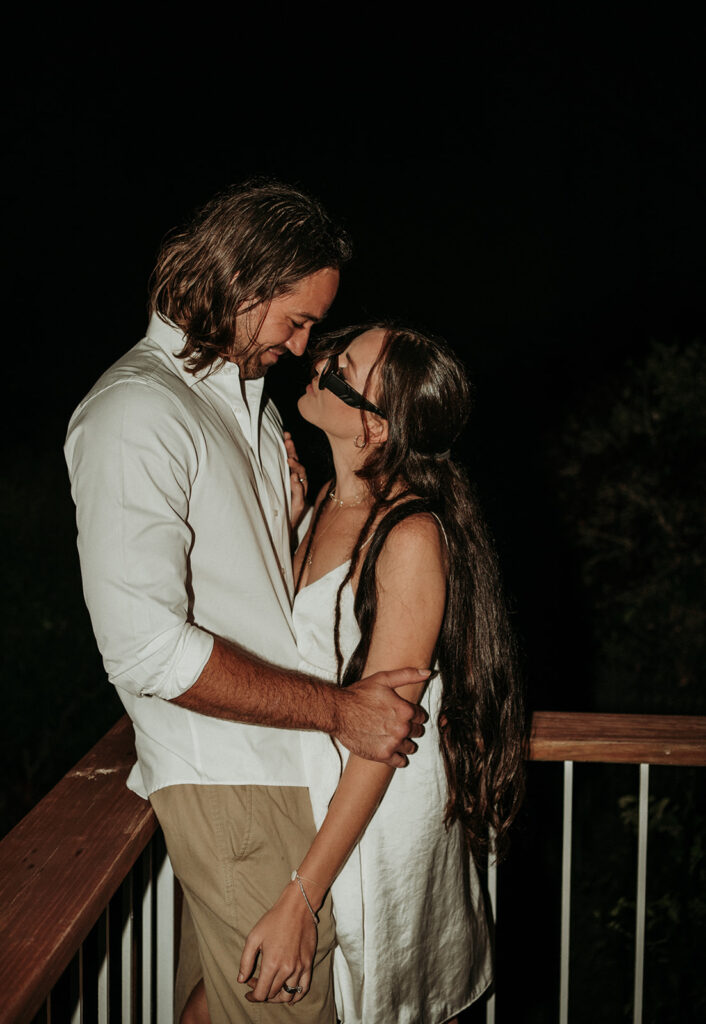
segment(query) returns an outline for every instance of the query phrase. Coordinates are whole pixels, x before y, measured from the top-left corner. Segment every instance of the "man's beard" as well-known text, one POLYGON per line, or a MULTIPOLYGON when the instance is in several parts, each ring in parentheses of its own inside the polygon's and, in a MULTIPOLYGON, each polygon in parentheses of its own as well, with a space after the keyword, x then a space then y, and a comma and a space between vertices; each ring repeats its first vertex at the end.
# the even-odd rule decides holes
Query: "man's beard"
MULTIPOLYGON (((266 347, 260 347, 257 342, 259 330, 253 336, 249 336, 245 329, 236 330, 236 336, 229 355, 230 360, 238 364, 241 380, 258 379, 264 376, 270 367, 262 363, 262 357, 270 349, 266 347)), ((271 346, 276 349, 280 346, 271 346)))
POLYGON ((263 351, 252 344, 250 350, 243 351, 238 354, 233 354, 231 358, 236 362, 239 367, 239 374, 241 379, 246 380, 258 379, 264 376, 270 367, 262 364, 262 357, 263 351))

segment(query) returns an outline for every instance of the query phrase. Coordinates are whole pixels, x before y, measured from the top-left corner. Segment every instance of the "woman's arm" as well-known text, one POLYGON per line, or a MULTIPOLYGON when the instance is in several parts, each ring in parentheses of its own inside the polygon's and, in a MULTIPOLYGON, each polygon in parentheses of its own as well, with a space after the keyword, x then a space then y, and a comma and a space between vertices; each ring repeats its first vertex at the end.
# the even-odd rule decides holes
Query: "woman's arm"
MULTIPOLYGON (((446 595, 445 554, 436 522, 426 514, 407 518, 391 531, 377 562, 378 601, 376 622, 364 675, 406 664, 424 667, 430 663, 443 619, 446 595)), ((259 979, 250 981, 253 991, 249 996, 252 1000, 299 1001, 308 989, 315 946, 308 953, 315 930, 313 920, 296 880, 287 886, 275 907, 258 922, 245 943, 238 981, 243 981, 252 973, 258 951, 261 955, 259 979), (280 990, 285 980, 291 988, 301 985, 303 991, 293 997, 280 990)), ((365 828, 385 792, 395 769, 372 763, 351 755, 317 836, 298 870, 308 899, 315 911, 319 909, 328 890, 365 828)), ((401 687, 399 692, 408 700, 419 701, 425 683, 401 687)))

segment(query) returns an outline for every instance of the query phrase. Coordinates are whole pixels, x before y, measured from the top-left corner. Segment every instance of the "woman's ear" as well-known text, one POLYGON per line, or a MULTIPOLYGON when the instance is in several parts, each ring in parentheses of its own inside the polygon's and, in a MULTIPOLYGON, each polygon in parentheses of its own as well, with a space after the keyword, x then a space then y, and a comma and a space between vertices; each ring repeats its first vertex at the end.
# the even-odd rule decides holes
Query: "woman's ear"
POLYGON ((369 443, 376 444, 382 444, 388 439, 388 424, 387 420, 373 413, 365 411, 364 414, 365 420, 366 436, 369 443))

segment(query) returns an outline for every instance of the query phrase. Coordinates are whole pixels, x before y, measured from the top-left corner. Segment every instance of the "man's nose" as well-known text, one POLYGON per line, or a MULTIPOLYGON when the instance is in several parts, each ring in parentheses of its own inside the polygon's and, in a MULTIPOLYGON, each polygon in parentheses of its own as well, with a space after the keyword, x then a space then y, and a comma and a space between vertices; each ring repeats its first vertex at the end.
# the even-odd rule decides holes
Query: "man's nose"
POLYGON ((302 356, 306 349, 309 340, 310 328, 306 327, 295 331, 291 338, 285 343, 285 347, 296 356, 302 356))

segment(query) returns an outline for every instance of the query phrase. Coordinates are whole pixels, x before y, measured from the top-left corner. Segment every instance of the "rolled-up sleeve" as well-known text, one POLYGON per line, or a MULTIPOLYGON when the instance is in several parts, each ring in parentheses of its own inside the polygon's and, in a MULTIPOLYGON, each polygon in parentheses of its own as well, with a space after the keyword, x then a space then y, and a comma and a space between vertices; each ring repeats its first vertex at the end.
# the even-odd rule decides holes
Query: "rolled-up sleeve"
POLYGON ((96 638, 110 681, 135 695, 173 699, 189 689, 200 675, 212 651, 213 637, 190 621, 189 555, 193 542, 188 515, 191 490, 199 469, 199 450, 179 403, 163 389, 135 380, 116 383, 90 398, 76 413, 69 427, 65 451, 77 511, 78 543, 85 597, 96 638))

